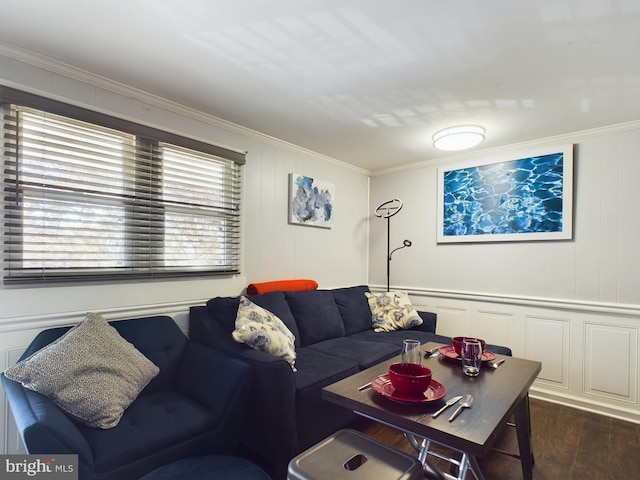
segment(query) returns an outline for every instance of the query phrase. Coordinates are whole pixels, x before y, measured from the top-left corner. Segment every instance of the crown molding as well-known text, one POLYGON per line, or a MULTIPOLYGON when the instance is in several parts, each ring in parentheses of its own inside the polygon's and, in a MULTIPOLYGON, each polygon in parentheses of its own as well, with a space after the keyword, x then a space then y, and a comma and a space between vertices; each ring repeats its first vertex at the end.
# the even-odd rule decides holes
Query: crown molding
POLYGON ((617 124, 593 128, 555 136, 492 148, 477 150, 445 156, 423 161, 399 166, 376 170, 371 172, 372 177, 384 175, 457 162, 461 160, 475 159, 479 156, 506 153, 512 150, 537 148, 561 144, 574 143, 578 143, 582 140, 591 137, 633 130, 640 129, 640 120, 637 120, 628 122, 617 124))
MULTIPOLYGON (((136 88, 30 51, 0 41, 0 55, 92 86, 127 98, 131 98, 152 106, 189 118, 247 137, 274 145, 286 148, 322 161, 328 162, 364 175, 368 176, 372 173, 368 170, 285 141, 234 123, 136 88)), ((52 93, 26 88, 22 85, 8 84, 12 82, 3 81, 7 86, 27 90, 32 93, 47 97, 52 98, 52 93)), ((90 105, 80 104, 73 99, 56 97, 59 99, 80 106, 91 108, 96 108, 90 105)), ((226 145, 219 145, 233 150, 239 149, 226 145)))
MULTIPOLYGON (((529 148, 564 143, 575 143, 585 138, 636 129, 640 128, 640 120, 568 133, 551 137, 470 152, 459 153, 408 164, 376 170, 368 170, 305 148, 240 125, 127 85, 56 60, 17 47, 0 40, 0 55, 110 92, 121 96, 138 100, 151 106, 206 123, 242 136, 285 148, 353 171, 357 173, 372 177, 413 170, 446 163, 475 158, 479 155, 501 153, 514 149, 529 148)), ((52 97, 52 93, 28 89, 32 93, 52 97)), ((68 98, 60 99, 78 105, 78 102, 68 98)), ((12 87, 25 89, 25 86, 13 84, 12 87)), ((239 149, 226 145, 219 145, 234 150, 239 149)), ((83 104, 84 107, 93 107, 83 104)))

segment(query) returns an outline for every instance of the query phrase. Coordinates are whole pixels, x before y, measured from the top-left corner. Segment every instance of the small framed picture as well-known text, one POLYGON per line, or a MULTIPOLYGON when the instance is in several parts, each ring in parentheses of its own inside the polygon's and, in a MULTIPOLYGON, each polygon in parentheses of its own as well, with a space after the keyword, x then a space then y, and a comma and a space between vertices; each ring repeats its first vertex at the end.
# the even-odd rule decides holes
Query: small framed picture
POLYGON ((331 228, 334 222, 335 208, 335 186, 329 183, 317 180, 310 177, 294 173, 289 173, 289 223, 294 224, 304 225, 327 228, 331 228))

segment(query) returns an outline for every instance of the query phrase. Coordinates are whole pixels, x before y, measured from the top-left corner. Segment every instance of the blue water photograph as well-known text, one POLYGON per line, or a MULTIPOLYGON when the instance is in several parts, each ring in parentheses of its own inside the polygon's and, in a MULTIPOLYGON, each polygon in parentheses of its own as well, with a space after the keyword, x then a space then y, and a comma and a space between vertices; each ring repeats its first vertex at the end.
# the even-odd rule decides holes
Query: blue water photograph
POLYGON ((561 233, 564 227, 563 198, 565 191, 564 175, 565 171, 565 156, 563 152, 549 154, 490 164, 458 169, 444 172, 443 185, 443 237, 457 237, 544 233, 561 233))

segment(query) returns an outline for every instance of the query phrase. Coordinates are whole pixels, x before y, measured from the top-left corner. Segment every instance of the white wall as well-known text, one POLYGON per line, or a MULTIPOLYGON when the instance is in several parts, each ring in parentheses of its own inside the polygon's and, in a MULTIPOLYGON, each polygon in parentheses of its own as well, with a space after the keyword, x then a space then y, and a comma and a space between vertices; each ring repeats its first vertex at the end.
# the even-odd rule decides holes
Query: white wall
MULTIPOLYGON (((414 242, 412 247, 396 252, 391 263, 391 288, 409 290, 415 303, 438 313, 438 332, 449 336, 470 334, 482 336, 492 343, 509 345, 516 355, 541 361, 543 369, 532 391, 540 397, 640 422, 638 343, 640 336, 640 216, 637 209, 640 204, 640 121, 516 146, 476 153, 386 172, 376 172, 371 182, 371 206, 397 196, 404 202, 403 210, 391 219, 391 249, 399 246, 405 238, 414 242), (541 147, 574 143, 574 238, 570 241, 444 244, 436 243, 437 168, 458 160, 491 158, 541 147)), ((377 219, 371 222, 370 261, 370 285, 386 289, 386 221, 377 219)))
MULTIPOLYGON (((242 273, 233 278, 151 282, 111 285, 60 287, 11 288, 0 286, 0 371, 14 362, 38 331, 50 326, 77 323, 87 311, 100 312, 110 319, 156 314, 171 314, 184 330, 188 330, 188 307, 215 296, 239 295, 249 282, 296 278, 316 279, 322 288, 362 284, 367 282, 367 257, 369 176, 366 172, 175 104, 43 59, 0 52, 0 83, 193 137, 248 152, 243 174, 243 238, 242 273), (287 224, 288 175, 291 171, 334 184, 336 191, 336 215, 334 228, 326 229, 287 224)), ((10 421, 3 392, 0 388, 0 437, 0 453, 17 451, 18 445, 14 431, 3 427, 10 421)))
MULTIPOLYGON (((454 244, 436 244, 436 167, 446 165, 446 160, 410 169, 374 176, 371 183, 372 207, 394 196, 403 199, 404 209, 391 219, 392 249, 408 237, 413 243, 413 247, 394 253, 391 284, 415 287, 620 304, 640 305, 640 258, 638 254, 640 190, 637 185, 640 174, 640 122, 615 129, 587 132, 556 140, 556 144, 575 143, 574 162, 575 171, 574 198, 574 237, 573 241, 454 244)), ((386 221, 379 219, 371 224, 370 282, 377 284, 386 283, 386 221)), ((474 155, 482 159, 508 153, 509 148, 474 155)), ((525 150, 544 143, 517 148, 525 150)))

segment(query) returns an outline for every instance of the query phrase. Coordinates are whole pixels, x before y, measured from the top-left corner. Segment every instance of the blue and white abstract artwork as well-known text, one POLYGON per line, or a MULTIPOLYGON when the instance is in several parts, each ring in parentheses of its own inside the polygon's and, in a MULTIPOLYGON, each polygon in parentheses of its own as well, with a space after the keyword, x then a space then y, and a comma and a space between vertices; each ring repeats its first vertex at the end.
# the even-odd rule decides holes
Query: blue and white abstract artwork
POLYGON ((572 239, 572 147, 568 146, 564 148, 541 152, 526 157, 498 162, 478 162, 454 169, 439 168, 439 208, 438 242, 458 242, 572 239))
POLYGON ((293 173, 290 173, 290 189, 289 222, 293 224, 298 224, 329 228, 333 225, 335 212, 335 186, 329 183, 318 181, 309 177, 293 173))

